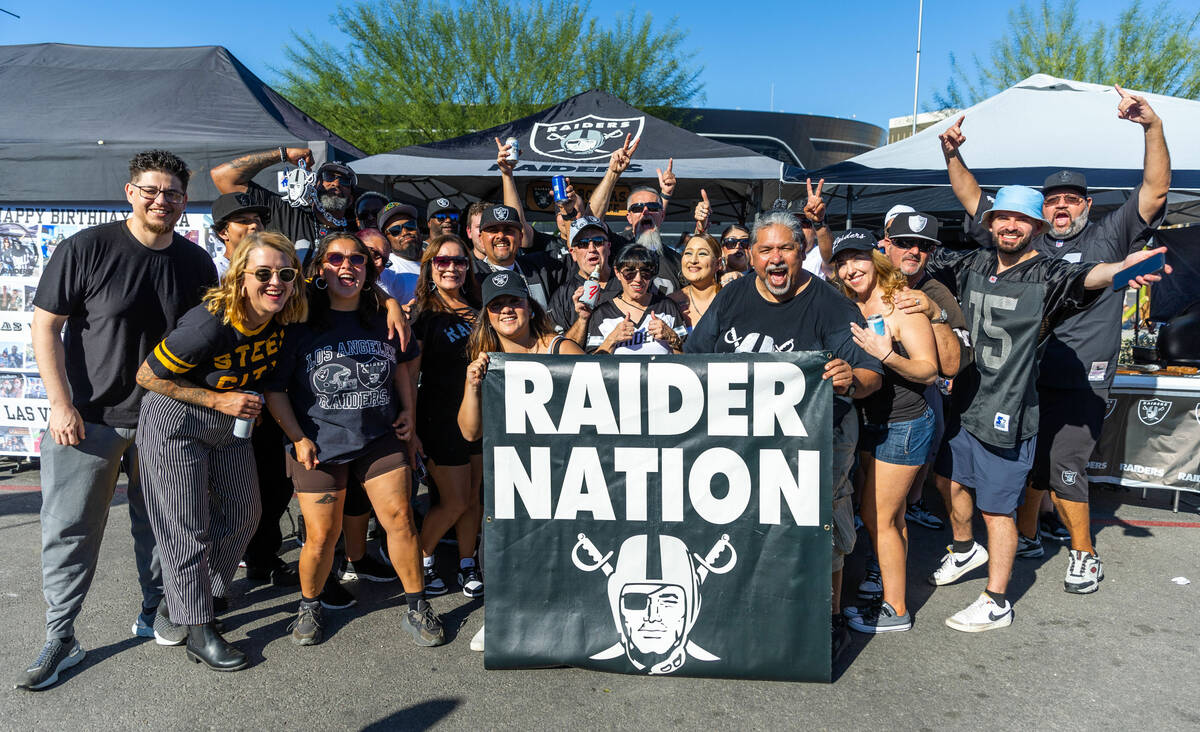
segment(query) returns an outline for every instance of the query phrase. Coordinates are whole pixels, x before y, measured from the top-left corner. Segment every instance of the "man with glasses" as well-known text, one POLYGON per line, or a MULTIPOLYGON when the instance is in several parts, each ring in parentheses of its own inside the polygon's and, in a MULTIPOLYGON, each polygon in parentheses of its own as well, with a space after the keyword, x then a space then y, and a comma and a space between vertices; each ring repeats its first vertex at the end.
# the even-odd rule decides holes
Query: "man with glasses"
POLYGON ((255 205, 246 193, 223 194, 214 202, 212 207, 213 231, 223 243, 224 251, 212 258, 219 277, 223 277, 229 266, 230 258, 235 248, 245 236, 263 229, 266 222, 270 220, 269 208, 263 206, 255 205))
MULTIPOLYGON (((1106 291, 1095 306, 1057 323, 1041 357, 1038 384, 1041 419, 1032 478, 1018 518, 1020 533, 1019 557, 1034 558, 1043 555, 1037 514, 1045 488, 1051 489, 1053 502, 1070 535, 1070 549, 1064 587, 1067 592, 1082 594, 1095 592, 1104 571, 1091 540, 1087 464, 1099 436, 1108 394, 1117 365, 1123 292, 1106 291)), ((1118 117, 1142 126, 1144 142, 1144 178, 1122 206, 1094 223, 1088 220, 1092 202, 1083 173, 1065 170, 1050 175, 1044 182, 1042 214, 1049 226, 1032 244, 1042 255, 1071 262, 1118 262, 1141 247, 1163 221, 1170 180, 1170 159, 1161 120, 1145 99, 1115 86, 1118 117)), ((988 208, 987 199, 961 157, 960 148, 965 142, 962 117, 940 137, 954 193, 970 216, 969 233, 986 242, 981 220, 988 208)))
POLYGON ((74 623, 93 579, 109 509, 120 470, 128 475, 127 495, 142 602, 132 633, 153 638, 156 612, 162 598, 162 579, 158 552, 148 520, 138 469, 135 441, 142 391, 134 377, 144 359, 184 313, 199 303, 204 289, 216 283, 215 267, 205 251, 173 231, 186 206, 189 172, 184 162, 170 152, 157 150, 140 153, 130 161, 130 180, 124 188, 131 209, 130 218, 85 229, 59 244, 41 276, 35 297, 32 330, 34 352, 50 404, 47 439, 41 442, 42 498, 41 510, 43 590, 47 606, 45 643, 36 660, 17 678, 17 687, 36 691, 56 683, 61 672, 83 660, 84 651, 74 636, 74 623))
POLYGON ((427 209, 428 215, 427 226, 429 233, 429 239, 445 234, 457 234, 458 224, 461 212, 459 208, 448 199, 440 197, 429 202, 427 209))
POLYGON ((492 272, 504 269, 519 272, 524 278, 531 296, 544 309, 548 309, 550 296, 566 277, 566 269, 564 263, 551 257, 543 252, 525 253, 521 251, 524 227, 517 209, 503 205, 496 205, 482 212, 480 223, 480 239, 486 254, 486 259, 473 261, 474 275, 481 284, 492 272))
POLYGON ((575 267, 568 280, 556 289, 550 300, 548 313, 562 334, 583 346, 586 340, 588 323, 592 312, 597 306, 621 296, 622 284, 614 277, 610 262, 611 249, 607 227, 601 219, 591 216, 586 216, 570 222, 568 234, 569 253, 575 267), (591 308, 579 302, 585 284, 598 267, 599 272, 600 294, 591 308))
POLYGON ((270 230, 278 231, 292 241, 302 262, 306 264, 309 251, 321 237, 332 232, 353 230, 352 202, 353 188, 357 181, 355 173, 346 165, 331 161, 322 164, 316 171, 316 200, 308 207, 294 208, 281 197, 272 193, 252 180, 259 172, 272 165, 282 163, 297 165, 303 160, 310 169, 315 164, 309 148, 286 148, 282 147, 244 156, 215 167, 209 172, 214 185, 222 194, 245 192, 254 204, 267 207, 270 214, 270 230))
POLYGON ((391 252, 389 256, 390 269, 398 273, 419 275, 421 258, 424 246, 417 221, 418 215, 416 207, 398 202, 392 202, 385 206, 379 217, 379 228, 386 237, 391 252))

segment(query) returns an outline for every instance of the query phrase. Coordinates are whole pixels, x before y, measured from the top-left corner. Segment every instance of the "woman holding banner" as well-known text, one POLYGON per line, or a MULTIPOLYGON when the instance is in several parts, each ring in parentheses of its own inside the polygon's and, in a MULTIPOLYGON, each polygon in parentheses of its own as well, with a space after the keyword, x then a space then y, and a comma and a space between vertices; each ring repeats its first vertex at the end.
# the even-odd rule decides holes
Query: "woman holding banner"
MULTIPOLYGON (((490 351, 510 354, 549 354, 582 355, 583 351, 575 342, 555 333, 552 323, 535 300, 531 299, 524 279, 515 272, 499 271, 489 274, 483 282, 483 316, 477 319, 468 344, 468 355, 471 361, 467 368, 463 396, 458 413, 458 422, 463 438, 469 441, 481 440, 483 434, 482 383, 488 367, 490 351)), ((484 647, 484 630, 482 626, 471 642, 472 650, 482 651, 484 647)))
POLYGON ((937 375, 937 357, 931 322, 922 314, 906 314, 895 307, 895 296, 907 287, 907 278, 878 251, 876 239, 869 231, 852 229, 836 239, 830 261, 835 273, 833 281, 840 291, 856 303, 868 322, 866 329, 853 323, 849 325, 855 343, 885 366, 883 387, 858 402, 863 420, 858 447, 863 481, 861 515, 873 542, 882 578, 883 591, 880 601, 860 610, 847 608, 846 613, 850 627, 862 633, 905 631, 913 626, 905 601, 907 533, 904 517, 907 493, 928 457, 934 428, 934 417, 922 394, 937 375))
POLYGON ((659 292, 654 283, 659 263, 658 255, 640 244, 624 247, 614 262, 614 269, 622 286, 621 295, 596 307, 588 323, 587 346, 594 353, 608 353, 622 355, 661 355, 681 352, 683 339, 687 335, 683 316, 675 302, 659 292))

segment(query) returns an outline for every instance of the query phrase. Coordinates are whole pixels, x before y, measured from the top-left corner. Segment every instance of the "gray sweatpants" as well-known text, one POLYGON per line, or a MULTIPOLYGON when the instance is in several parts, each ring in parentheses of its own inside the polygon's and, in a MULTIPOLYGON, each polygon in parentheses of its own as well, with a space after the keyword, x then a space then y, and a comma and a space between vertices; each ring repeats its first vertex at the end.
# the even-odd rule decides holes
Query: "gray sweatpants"
POLYGON ((117 428, 89 422, 84 424, 85 439, 77 446, 58 446, 47 433, 41 444, 42 505, 41 510, 43 591, 47 605, 46 622, 46 640, 68 638, 74 635, 74 624, 94 577, 101 544, 119 472, 123 469, 128 477, 128 499, 135 558, 144 608, 156 607, 162 599, 162 578, 158 553, 149 523, 139 474, 137 449, 134 443, 136 428, 117 428))
POLYGON ((239 562, 257 526, 262 509, 251 440, 232 436, 234 419, 218 412, 151 392, 142 401, 137 441, 140 449, 142 475, 151 524, 161 552, 165 595, 170 618, 178 624, 199 625, 213 620, 213 596, 227 596, 239 562))

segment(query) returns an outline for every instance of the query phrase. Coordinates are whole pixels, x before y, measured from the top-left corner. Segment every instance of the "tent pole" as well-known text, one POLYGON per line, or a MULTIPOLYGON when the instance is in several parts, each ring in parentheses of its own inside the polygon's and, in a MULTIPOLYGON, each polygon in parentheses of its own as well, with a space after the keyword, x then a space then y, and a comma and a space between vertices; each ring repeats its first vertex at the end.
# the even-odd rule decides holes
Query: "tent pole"
POLYGON ((846 193, 846 197, 847 201, 846 206, 846 220, 845 227, 847 230, 853 227, 853 202, 854 198, 852 186, 847 186, 846 193))

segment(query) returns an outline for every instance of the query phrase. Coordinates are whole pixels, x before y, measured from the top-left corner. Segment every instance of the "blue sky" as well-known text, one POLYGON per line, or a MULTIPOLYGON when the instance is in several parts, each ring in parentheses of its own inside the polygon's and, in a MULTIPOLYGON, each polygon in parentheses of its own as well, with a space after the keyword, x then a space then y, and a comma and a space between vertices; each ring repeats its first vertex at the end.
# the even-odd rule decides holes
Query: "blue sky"
MULTIPOLYGON (((889 118, 912 113, 918 0, 721 2, 700 0, 684 3, 650 0, 631 4, 592 2, 592 13, 603 23, 633 8, 664 21, 676 15, 704 69, 705 107, 768 110, 774 82, 774 110, 855 118, 885 127, 889 118)), ((125 46, 223 45, 269 84, 276 78, 270 67, 284 65, 283 48, 290 42, 292 30, 309 32, 337 43, 340 35, 328 22, 338 1, 294 0, 287 2, 209 0, 203 3, 131 2, 55 2, 47 0, 0 0, 0 7, 22 16, 19 20, 0 13, 0 44, 49 42, 125 46)), ((921 59, 920 103, 923 109, 948 80, 950 52, 968 60, 973 52, 985 56, 991 42, 1004 33, 1007 10, 1019 4, 1010 0, 982 3, 926 0, 921 59)), ((1083 0, 1079 5, 1103 20, 1111 20, 1128 0, 1083 0)))

